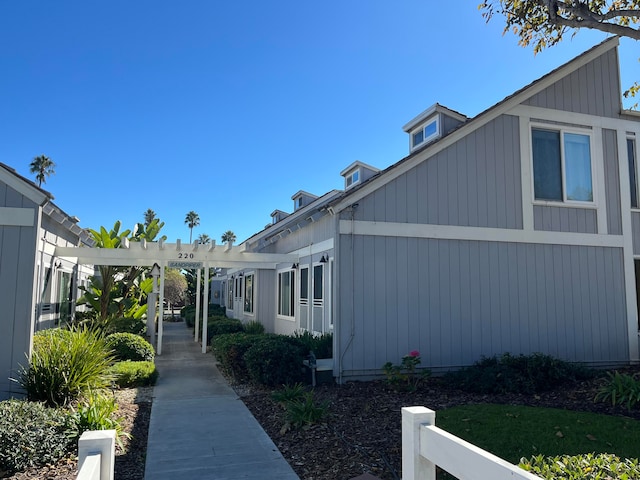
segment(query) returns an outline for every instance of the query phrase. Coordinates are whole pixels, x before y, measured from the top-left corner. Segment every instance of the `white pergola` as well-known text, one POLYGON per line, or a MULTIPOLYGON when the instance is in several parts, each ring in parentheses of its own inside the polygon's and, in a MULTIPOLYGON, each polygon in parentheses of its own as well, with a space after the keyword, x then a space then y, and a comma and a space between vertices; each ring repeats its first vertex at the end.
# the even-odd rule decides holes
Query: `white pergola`
MULTIPOLYGON (((195 331, 195 340, 199 335, 199 322, 202 321, 202 353, 206 353, 207 341, 207 326, 209 289, 205 288, 203 294, 202 316, 200 318, 200 302, 201 280, 200 270, 204 270, 204 278, 208 280, 210 268, 240 269, 244 268, 267 269, 275 269, 278 263, 297 263, 299 259, 297 254, 275 254, 247 252, 244 245, 234 247, 232 242, 222 246, 216 246, 215 241, 207 245, 197 243, 183 245, 179 239, 174 243, 166 243, 162 240, 155 242, 131 242, 127 239, 123 239, 120 248, 56 247, 54 256, 75 259, 80 264, 118 266, 145 266, 152 267, 156 264, 160 269, 155 269, 159 278, 159 303, 161 312, 158 320, 157 354, 162 355, 164 284, 164 273, 165 267, 197 270, 196 316, 195 331)), ((147 312, 147 316, 155 319, 155 308, 153 312, 147 312)), ((157 282, 154 282, 154 293, 157 293, 157 282)), ((155 304, 155 297, 150 299, 155 304)), ((152 340, 155 335, 155 330, 152 334, 152 340)))

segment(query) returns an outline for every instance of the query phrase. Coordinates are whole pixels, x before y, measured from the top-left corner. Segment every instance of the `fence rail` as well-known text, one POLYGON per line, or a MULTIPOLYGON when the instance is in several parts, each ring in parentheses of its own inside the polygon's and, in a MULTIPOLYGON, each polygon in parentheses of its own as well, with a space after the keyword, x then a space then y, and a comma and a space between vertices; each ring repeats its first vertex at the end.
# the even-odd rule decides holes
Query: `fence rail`
POLYGON ((402 407, 402 464, 403 480, 435 480, 436 465, 453 475, 461 480, 482 479, 501 480, 541 480, 539 477, 517 467, 494 455, 435 426, 436 412, 423 407, 402 407))
POLYGON ((116 430, 102 430, 100 431, 87 431, 82 434, 78 443, 78 471, 77 480, 114 480, 115 454, 116 430))

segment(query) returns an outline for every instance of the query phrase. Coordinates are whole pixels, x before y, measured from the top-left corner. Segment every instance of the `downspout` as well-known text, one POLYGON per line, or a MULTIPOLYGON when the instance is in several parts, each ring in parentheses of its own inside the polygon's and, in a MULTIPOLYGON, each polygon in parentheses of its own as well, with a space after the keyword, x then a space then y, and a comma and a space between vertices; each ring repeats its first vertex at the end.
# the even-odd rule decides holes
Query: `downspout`
MULTIPOLYGON (((344 357, 351 346, 355 335, 355 303, 353 298, 351 299, 350 328, 349 338, 339 358, 339 384, 342 384, 343 374, 343 361, 344 357)), ((350 261, 351 283, 352 296, 355 288, 355 282, 354 267, 355 263, 354 258, 354 223, 355 211, 359 204, 355 203, 349 207, 350 211, 351 228, 350 231, 350 261)), ((338 217, 338 237, 340 237, 340 233, 339 229, 340 221, 338 217)))

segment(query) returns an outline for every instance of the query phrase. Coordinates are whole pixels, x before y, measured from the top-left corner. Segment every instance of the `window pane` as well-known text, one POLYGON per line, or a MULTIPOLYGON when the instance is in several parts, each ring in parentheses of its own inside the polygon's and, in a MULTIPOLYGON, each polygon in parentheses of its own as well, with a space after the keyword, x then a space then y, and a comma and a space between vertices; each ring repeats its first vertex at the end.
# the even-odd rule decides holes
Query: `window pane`
POLYGON ((355 171, 352 176, 353 182, 354 183, 358 182, 359 178, 359 171, 355 171))
POLYGON ((293 316, 294 309, 293 306, 294 297, 292 288, 294 279, 292 270, 288 272, 279 273, 279 282, 278 286, 279 290, 278 314, 284 316, 293 316))
POLYGON ((301 268, 300 273, 300 299, 308 299, 309 268, 301 268))
POLYGON ((562 179, 559 132, 545 130, 533 129, 532 134, 533 165, 534 173, 534 194, 536 199, 563 201, 562 188, 562 179))
POLYGON ((249 275, 245 277, 244 298, 244 311, 248 313, 253 313, 253 306, 254 302, 253 295, 253 283, 254 275, 249 275))
POLYGON ((593 202, 593 196, 590 153, 590 143, 589 136, 569 133, 564 134, 566 185, 567 199, 581 201, 593 202))
POLYGON ((631 208, 638 208, 638 196, 637 181, 636 170, 635 147, 635 141, 631 139, 627 139, 628 160, 629 172, 630 183, 631 203, 631 208))
POLYGON ((323 266, 321 265, 314 266, 314 271, 313 296, 314 300, 323 298, 323 266))
POLYGON ((424 134, 422 130, 419 131, 414 134, 413 135, 413 145, 415 146, 423 142, 424 138, 424 134))
POLYGON ((437 121, 433 121, 424 128, 424 134, 425 138, 429 138, 437 133, 437 121))

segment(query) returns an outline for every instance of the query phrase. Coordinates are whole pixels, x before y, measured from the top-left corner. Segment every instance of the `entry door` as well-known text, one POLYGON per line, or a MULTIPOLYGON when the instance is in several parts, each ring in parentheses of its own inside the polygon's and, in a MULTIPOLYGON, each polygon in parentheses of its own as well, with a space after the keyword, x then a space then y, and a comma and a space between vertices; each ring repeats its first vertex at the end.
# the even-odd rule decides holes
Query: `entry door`
POLYGON ((310 330, 310 326, 309 322, 310 318, 309 303, 310 280, 309 273, 310 270, 308 266, 300 267, 300 283, 299 306, 300 324, 300 328, 306 330, 310 330))

